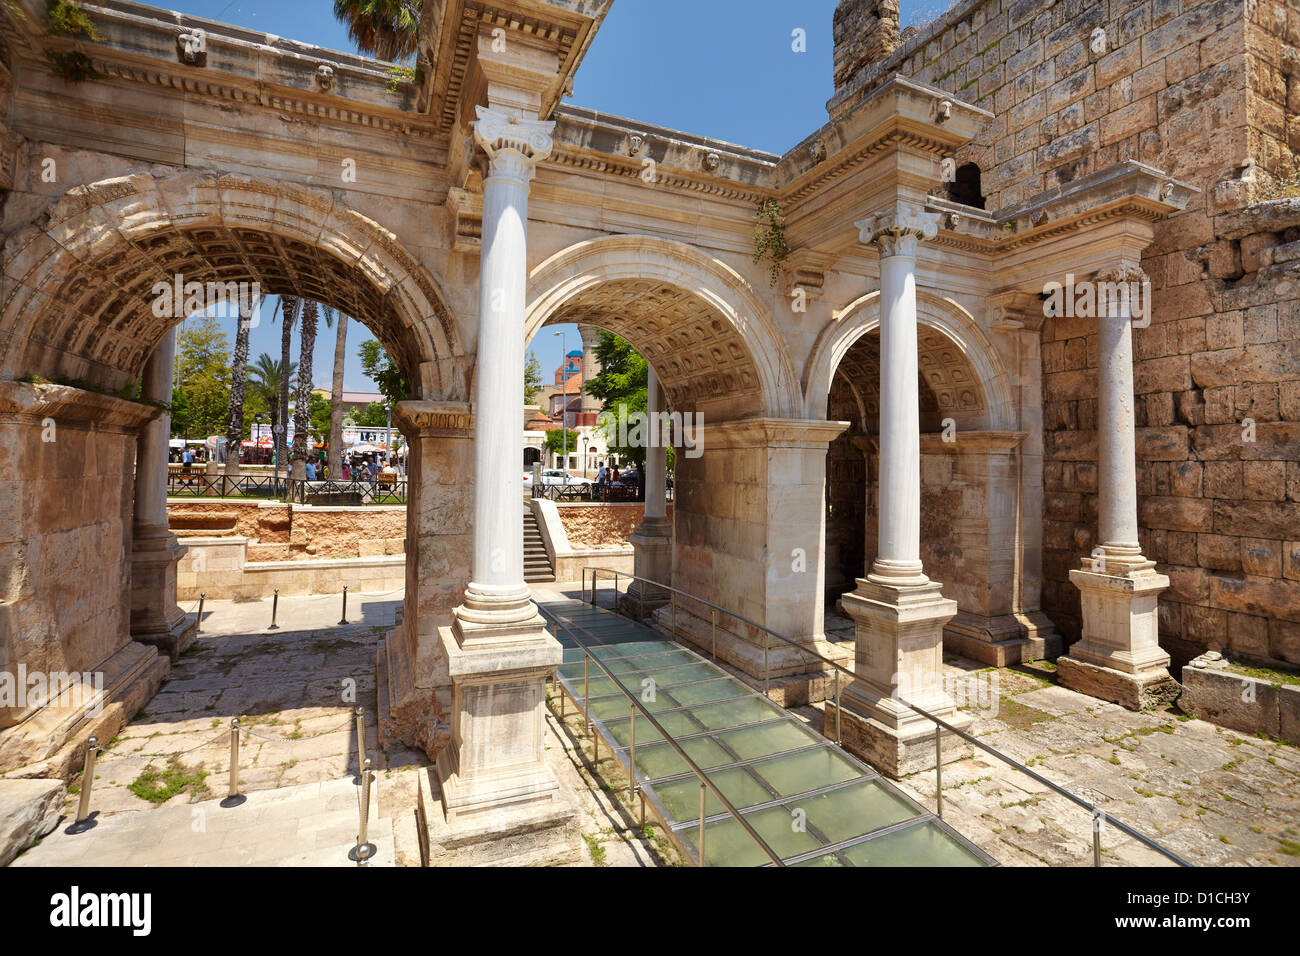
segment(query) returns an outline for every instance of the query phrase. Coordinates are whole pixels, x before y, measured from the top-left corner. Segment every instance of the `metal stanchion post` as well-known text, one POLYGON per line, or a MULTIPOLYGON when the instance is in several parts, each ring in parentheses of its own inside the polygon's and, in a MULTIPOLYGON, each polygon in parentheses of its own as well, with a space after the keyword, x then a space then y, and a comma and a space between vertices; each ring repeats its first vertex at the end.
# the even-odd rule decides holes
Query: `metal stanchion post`
POLYGON ((360 807, 360 825, 357 839, 356 860, 360 865, 366 865, 372 855, 373 849, 368 842, 368 819, 370 800, 371 762, 368 757, 362 764, 362 791, 360 807))
POLYGON ((1101 867, 1101 846, 1100 841, 1101 815, 1094 809, 1093 818, 1093 863, 1094 867, 1101 867))
POLYGON ((239 791, 239 778, 240 742, 239 738, 240 728, 240 718, 232 718, 230 734, 229 783, 227 796, 219 805, 224 808, 233 808, 241 805, 247 800, 239 791))
POLYGON ((942 769, 941 734, 942 730, 940 726, 936 724, 935 731, 936 773, 936 812, 938 817, 942 820, 943 812, 942 785, 942 769))
POLYGON ((278 588, 275 588, 273 594, 273 602, 272 621, 267 630, 275 630, 279 628, 276 621, 278 610, 278 588))
POLYGON ((345 585, 343 589, 342 600, 342 615, 338 625, 346 625, 349 623, 346 616, 347 608, 348 586, 345 585))
POLYGON ((99 749, 97 736, 91 736, 88 740, 83 769, 77 816, 72 826, 68 827, 68 833, 79 833, 91 829, 97 821, 89 820, 90 814, 91 795, 93 786, 96 755, 99 749))
POLYGON ((364 712, 362 707, 358 706, 355 711, 355 722, 358 757, 358 764, 359 768, 363 768, 366 761, 365 730, 364 712))
POLYGON ((201 592, 196 621, 196 634, 200 632, 202 623, 204 605, 206 596, 206 592, 201 592))

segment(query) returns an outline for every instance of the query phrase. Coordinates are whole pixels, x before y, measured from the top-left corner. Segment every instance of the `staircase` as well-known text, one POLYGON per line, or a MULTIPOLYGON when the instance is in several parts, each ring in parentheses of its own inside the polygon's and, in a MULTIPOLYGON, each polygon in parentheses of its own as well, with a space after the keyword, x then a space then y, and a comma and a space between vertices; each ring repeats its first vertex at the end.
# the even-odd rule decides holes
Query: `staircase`
POLYGON ((525 507, 523 519, 524 541, 524 578, 526 583, 549 583, 555 581, 554 570, 549 554, 534 515, 530 509, 525 507))

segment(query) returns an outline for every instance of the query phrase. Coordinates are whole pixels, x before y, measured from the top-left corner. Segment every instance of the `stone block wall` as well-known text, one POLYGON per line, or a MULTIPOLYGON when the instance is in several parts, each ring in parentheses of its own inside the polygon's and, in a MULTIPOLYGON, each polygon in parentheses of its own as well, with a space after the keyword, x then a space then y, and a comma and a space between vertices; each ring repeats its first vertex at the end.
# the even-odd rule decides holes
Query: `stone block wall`
POLYGON ((176 498, 168 502, 169 523, 173 531, 183 538, 221 536, 241 537, 251 540, 249 560, 260 561, 369 557, 403 553, 407 516, 405 506, 346 507, 322 506, 290 506, 286 504, 235 499, 199 500, 176 498))
MULTIPOLYGON (((1134 329, 1141 543, 1173 583, 1162 599, 1161 643, 1183 661, 1213 643, 1261 660, 1300 663, 1300 545, 1294 544, 1300 503, 1300 326, 1296 310, 1300 218, 1287 202, 1241 211, 1269 193, 1273 174, 1287 172, 1300 145, 1300 2, 1276 0, 966 0, 894 49, 838 79, 831 115, 848 110, 869 88, 898 71, 993 112, 983 131, 955 159, 979 165, 986 208, 995 212, 1120 161, 1133 158, 1201 189, 1184 212, 1157 225, 1156 238, 1142 262, 1155 294, 1151 327, 1134 329), (1254 441, 1242 440, 1246 418, 1254 421, 1254 441), (1105 46, 1092 42, 1097 29, 1105 30, 1105 46)), ((1079 597, 1067 574, 1097 543, 1097 345, 1095 319, 1047 317, 1042 328, 1044 446, 1043 606, 1069 641, 1079 636, 1079 597)))
MULTIPOLYGON (((628 537, 644 518, 644 505, 640 503, 561 503, 556 506, 571 546, 577 549, 602 549, 627 548, 628 537)), ((667 508, 667 516, 671 521, 673 508, 670 504, 667 508)))

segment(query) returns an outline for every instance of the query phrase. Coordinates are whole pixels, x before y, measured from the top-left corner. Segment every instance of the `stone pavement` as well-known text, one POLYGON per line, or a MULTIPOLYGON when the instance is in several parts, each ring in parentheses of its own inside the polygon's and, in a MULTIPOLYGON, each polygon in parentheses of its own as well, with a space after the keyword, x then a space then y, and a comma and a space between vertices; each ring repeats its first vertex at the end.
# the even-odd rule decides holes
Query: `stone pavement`
MULTIPOLYGON (((151 810, 102 814, 89 832, 69 834, 68 820, 11 864, 18 867, 45 866, 109 867, 115 866, 357 866, 349 854, 354 851, 359 822, 360 786, 354 778, 346 778, 249 793, 244 805, 224 809, 216 798, 189 805, 171 805, 151 810)), ((381 820, 378 789, 383 785, 379 780, 372 787, 367 839, 376 847, 368 866, 395 866, 394 831, 381 820)))

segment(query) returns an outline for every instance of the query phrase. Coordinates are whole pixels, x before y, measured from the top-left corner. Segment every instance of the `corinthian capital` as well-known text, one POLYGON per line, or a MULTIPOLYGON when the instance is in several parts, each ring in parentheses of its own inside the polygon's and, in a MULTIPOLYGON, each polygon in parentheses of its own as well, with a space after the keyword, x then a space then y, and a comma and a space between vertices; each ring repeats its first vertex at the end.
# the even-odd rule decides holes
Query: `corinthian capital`
POLYGON ((903 255, 915 256, 917 241, 934 238, 938 231, 939 215, 935 213, 926 213, 919 204, 908 202, 897 202, 891 207, 855 223, 859 230, 861 243, 878 245, 881 258, 903 255))
POLYGON ((478 105, 477 110, 478 120, 473 124, 476 143, 483 148, 492 162, 492 173, 497 174, 514 174, 527 179, 535 165, 550 155, 553 146, 552 133, 555 123, 524 116, 517 111, 504 112, 478 105))

